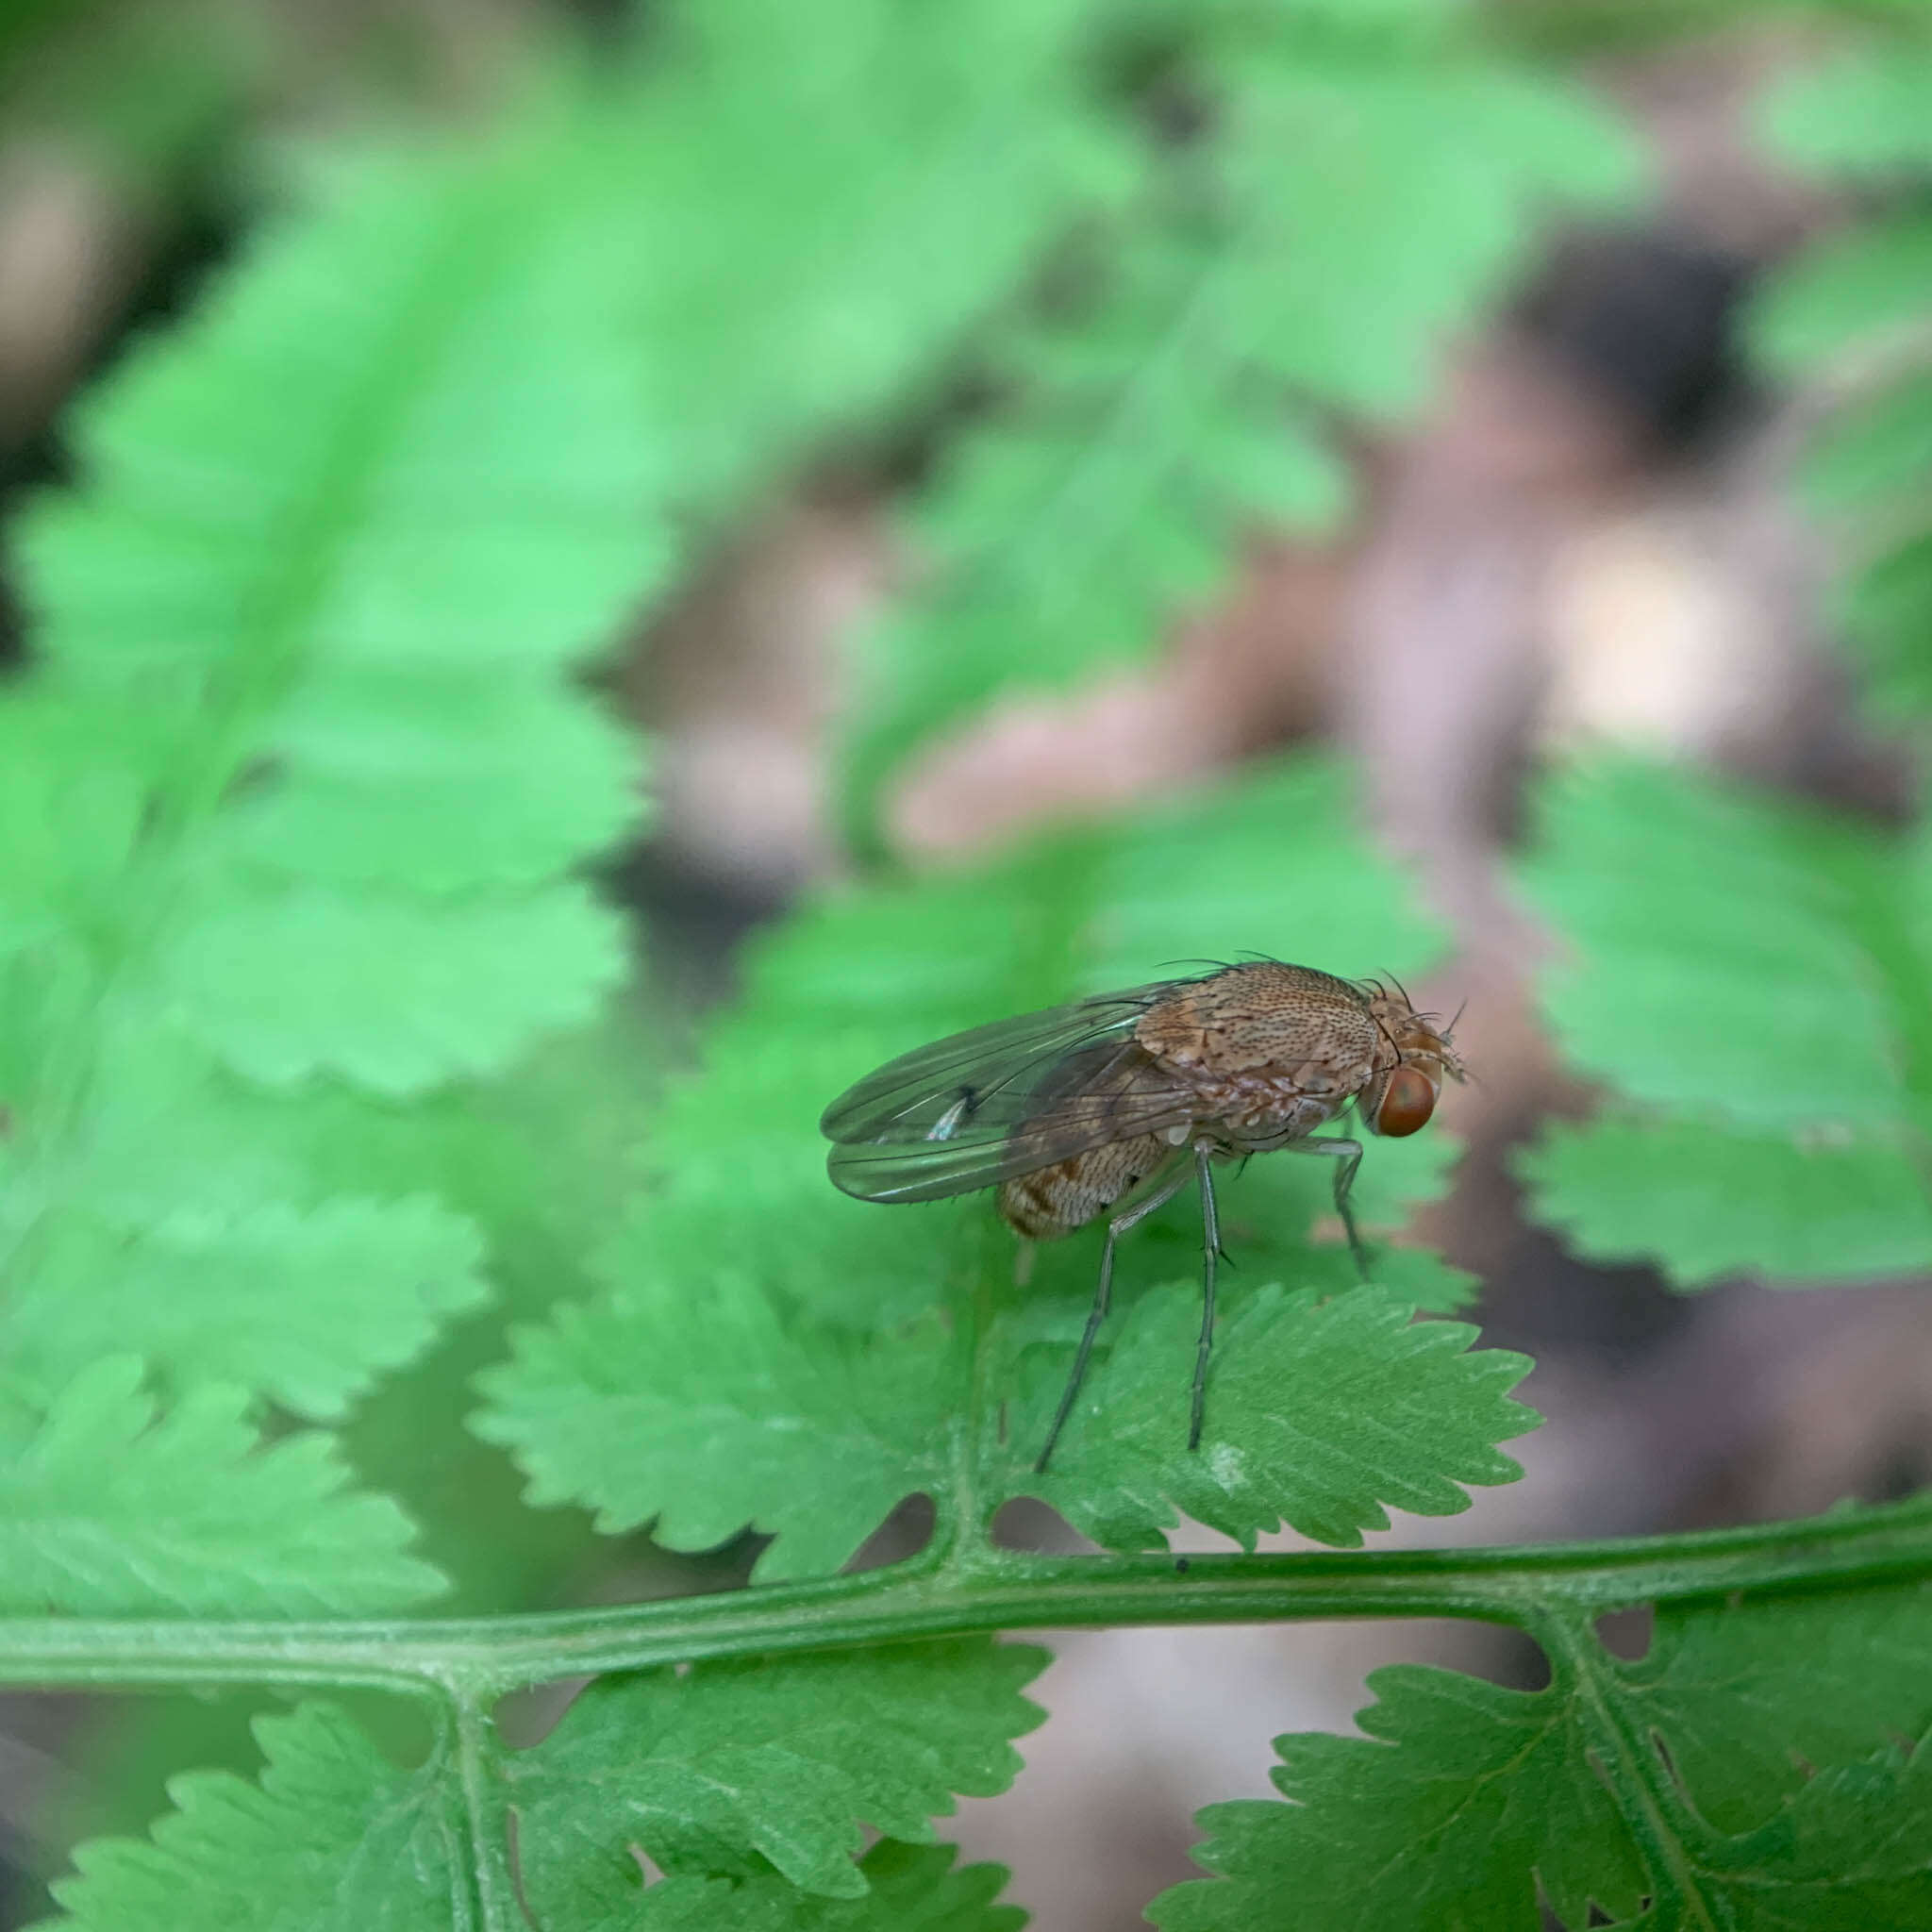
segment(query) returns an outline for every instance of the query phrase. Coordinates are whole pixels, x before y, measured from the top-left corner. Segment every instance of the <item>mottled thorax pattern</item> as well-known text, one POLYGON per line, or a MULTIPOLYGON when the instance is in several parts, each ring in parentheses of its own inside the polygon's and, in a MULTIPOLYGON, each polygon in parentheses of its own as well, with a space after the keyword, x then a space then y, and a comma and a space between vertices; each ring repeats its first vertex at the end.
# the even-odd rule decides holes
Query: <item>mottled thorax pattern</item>
POLYGON ((1260 961, 1175 988, 1142 1015, 1135 1037, 1157 1063, 1184 1074, 1199 1095, 1196 1118, 1214 1123, 1232 1143, 1306 1134, 1334 1116, 1380 1069, 1394 1063, 1395 1050, 1371 1011, 1367 996, 1352 983, 1310 968, 1260 961))

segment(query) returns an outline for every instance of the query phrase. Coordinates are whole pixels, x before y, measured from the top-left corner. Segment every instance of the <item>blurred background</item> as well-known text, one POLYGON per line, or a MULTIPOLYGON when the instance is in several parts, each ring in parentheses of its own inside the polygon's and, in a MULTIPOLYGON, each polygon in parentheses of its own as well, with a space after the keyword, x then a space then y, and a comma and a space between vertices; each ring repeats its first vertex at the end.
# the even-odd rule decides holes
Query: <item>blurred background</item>
MULTIPOLYGON (((675 579, 600 674, 609 696, 654 742, 653 830, 608 875, 647 933, 654 1054, 676 1067, 749 933, 854 864, 853 771, 891 763, 874 837, 913 866, 948 867, 1052 821, 1115 811, 1289 744, 1328 743, 1362 760, 1380 836, 1414 866, 1457 950, 1419 996, 1466 1013, 1457 1039, 1482 1083, 1454 1095, 1448 1124, 1468 1144, 1453 1191, 1415 1230, 1482 1278, 1485 1339, 1536 1357, 1526 1395, 1551 1421, 1517 1447, 1529 1474, 1456 1519, 1397 1524, 1399 1540, 1490 1541, 1630 1533, 1814 1510, 1847 1493, 1897 1494, 1932 1475, 1932 1321, 1917 1281, 1841 1296, 1773 1296, 1746 1279, 1687 1297, 1641 1268, 1591 1266, 1522 1217, 1507 1158, 1542 1120, 1588 1107, 1539 1023, 1527 974, 1550 946, 1497 864, 1521 831, 1524 774, 1578 743, 1628 745, 1895 822, 1914 805, 1907 758, 1863 712, 1830 619, 1834 558, 1791 497, 1792 458, 1829 395, 1768 373, 1747 350, 1747 316, 1787 260, 1861 217, 1868 201, 1782 161, 1754 117, 1768 91, 1826 58, 1877 9, 1507 0, 1490 6, 1069 6, 1058 39, 1020 31, 1012 7, 977 8, 915 84, 973 104, 902 158, 889 56, 916 7, 827 6, 780 30, 757 8, 676 10, 603 0, 12 0, 0 10, 0 508, 67 478, 66 411, 137 338, 184 314, 315 158, 371 141, 487 125, 561 63, 626 62, 675 142, 738 126, 741 171, 661 170, 687 201, 650 231, 707 256, 666 327, 718 345, 686 380, 735 382, 687 509, 675 579), (1020 591, 984 599, 975 622, 1012 625, 1010 677, 983 673, 984 704, 908 696, 882 753, 845 730, 894 613, 986 569, 989 533, 1037 515, 1020 459, 980 453, 1048 394, 1032 437, 1090 437, 1098 465, 1147 463, 1161 490, 1251 460, 1253 437, 1174 458, 1157 410, 1219 356, 1233 365, 1224 406, 1244 423, 1268 421, 1270 377, 1299 390, 1334 476, 1270 475, 1215 504, 1219 540, 1122 601, 1106 647, 1060 645, 1020 591), (1135 335, 1174 258, 1208 242, 1272 287, 1285 340, 1311 307, 1364 363, 1305 361, 1169 322, 1135 335), (858 260, 874 199, 908 192, 900 169, 952 170, 941 255, 1008 225, 947 314, 899 314, 917 258, 858 260), (1374 164, 1344 188, 1320 149, 1242 142, 1243 114, 1279 111, 1264 52, 1288 22, 1292 58, 1327 62, 1329 97, 1366 105, 1334 151, 1374 164), (1064 110, 1077 92, 1107 123, 1037 155, 1024 219, 988 146, 1064 110), (827 121, 868 61, 887 100, 843 160, 862 189, 830 186, 827 121), (1113 355, 1054 358, 1058 338, 1125 291, 1113 355), (1269 258, 1268 210, 1329 205, 1334 226, 1269 258), (730 62, 764 34, 803 76, 789 95, 730 62), (1542 96, 1585 118, 1518 130, 1508 117, 1542 96), (1262 208, 1260 239, 1227 241, 1228 206, 1246 194, 1262 208)), ((1116 1932, 1186 1867, 1196 1805, 1264 1790, 1271 1730, 1345 1725, 1374 1664, 1424 1655, 1506 1675, 1533 1668, 1493 1633, 1367 1625, 1071 1636, 1039 1693, 1053 1709, 1018 1797, 961 1807, 967 1851, 1006 1860, 1041 1932, 1116 1932)), ((160 1770, 232 1744, 239 1723, 168 1706, 10 1699, 0 1713, 0 1926, 38 1917, 69 1826, 129 1828, 158 1806, 160 1770)), ((698 1586, 742 1574, 741 1550, 679 1568, 633 1546, 613 1574, 574 1550, 573 1595, 698 1586)), ((17 601, 0 576, 0 653, 31 654, 17 601)), ((962 635, 923 616, 937 654, 962 635)))

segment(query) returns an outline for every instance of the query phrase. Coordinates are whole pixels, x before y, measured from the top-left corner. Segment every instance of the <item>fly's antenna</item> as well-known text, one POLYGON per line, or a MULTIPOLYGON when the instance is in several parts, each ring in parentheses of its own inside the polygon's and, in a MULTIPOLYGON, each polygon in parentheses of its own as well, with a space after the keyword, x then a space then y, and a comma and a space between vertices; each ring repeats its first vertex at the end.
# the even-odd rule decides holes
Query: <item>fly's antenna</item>
MULTIPOLYGON (((1440 1035, 1445 1046, 1450 1048, 1453 1054, 1453 1038, 1454 1032, 1467 1008, 1468 1001, 1465 997, 1446 1028, 1441 1029, 1440 1035)), ((1447 1063, 1457 1081, 1479 1086, 1484 1084, 1457 1058, 1447 1063)))

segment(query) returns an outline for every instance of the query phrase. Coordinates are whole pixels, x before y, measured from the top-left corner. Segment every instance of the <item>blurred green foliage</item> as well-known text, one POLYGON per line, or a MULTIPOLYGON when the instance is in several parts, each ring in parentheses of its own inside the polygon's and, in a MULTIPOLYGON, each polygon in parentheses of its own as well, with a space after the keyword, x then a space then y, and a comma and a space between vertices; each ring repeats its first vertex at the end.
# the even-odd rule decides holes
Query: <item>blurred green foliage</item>
POLYGON ((1006 320, 991 343, 998 406, 953 446, 911 511, 911 537, 930 578, 874 640, 871 685, 845 774, 861 841, 868 802, 909 746, 1005 691, 1059 685, 1145 656, 1174 619, 1203 608, 1222 589, 1257 531, 1332 528, 1351 494, 1346 466, 1333 450, 1337 409, 1355 422, 1396 419, 1427 396, 1443 341, 1517 269, 1529 221, 1557 205, 1602 210, 1626 202, 1639 176, 1635 158, 1602 111, 1557 81, 1498 58, 1445 8, 1412 5, 1353 10, 1316 6, 1218 10, 1191 42, 1177 16, 1158 69, 1163 92, 1198 131, 1147 142, 1133 195, 1087 239, 1074 291, 1053 290, 1006 320))
MULTIPOLYGON (((411 1759, 362 1706, 311 1702, 242 1730, 249 1701, 159 1707, 98 1749, 79 1831, 137 1829, 162 1769, 195 1763, 151 1838, 97 1840, 56 1890, 71 1925, 691 1926, 1010 1932, 997 1874, 927 1848, 933 1816, 1011 1779, 1038 1654, 975 1637, 608 1674, 541 1743, 508 1749, 469 1665, 532 1627, 505 1614, 612 1588, 690 1584, 672 1559, 760 1530, 764 1578, 831 1573, 915 1490, 940 1522, 917 1576, 973 1630, 999 1617, 986 1524, 1004 1497, 1035 1494, 1112 1549, 1159 1548, 1178 1510, 1246 1542, 1283 1521, 1336 1545, 1511 1476, 1521 1357, 1469 1347, 1468 1281, 1424 1249, 1382 1245, 1366 1286, 1322 1227, 1318 1162, 1264 1162, 1226 1191, 1237 1247, 1204 1457, 1181 1456, 1191 1233, 1178 1209, 1128 1250, 1118 1314, 1053 1474, 1027 1467, 1085 1312, 1088 1244, 1047 1251, 1025 1295, 981 1203, 884 1214, 825 1187, 815 1110, 873 1060, 966 1023, 1255 946, 1362 972, 1420 966, 1440 941, 1357 824, 1349 774, 1309 758, 916 883, 879 866, 814 900, 755 952, 744 994, 668 1088, 626 929, 578 876, 637 835, 642 761, 581 678, 719 534, 756 515, 824 452, 926 451, 905 522, 925 575, 872 636, 841 776, 856 844, 881 859, 882 795, 913 750, 1014 687, 1063 685, 1141 654, 1223 582, 1251 532, 1320 525, 1348 500, 1341 424, 1393 421, 1425 402, 1445 335, 1494 306, 1550 211, 1627 206, 1637 171, 1611 117, 1548 63, 1549 8, 1009 0, 946 11, 903 0, 723 1, 642 11, 595 42, 547 12, 505 36, 483 104, 391 92, 390 136, 325 139, 180 328, 138 344, 70 419, 75 478, 18 520, 9 555, 35 625, 32 665, 0 705, 0 1592, 19 1641, 112 1617, 94 1677, 121 1683, 165 1652, 181 1680, 313 1688, 314 1671, 231 1665, 244 1618, 370 1613, 402 1652, 425 1591, 473 1617, 425 1680, 436 1734, 411 1759)), ((1926 1608, 1918 1584, 1671 1607, 1641 1663, 1610 1658, 1572 1566, 1528 1554, 1480 1611, 1525 1624, 1553 1659, 1548 1690, 1513 1692, 1444 1673, 1391 1673, 1361 1740, 1284 1740, 1284 1797, 1210 1813, 1214 1871, 1155 1907, 1168 1927, 1354 1926, 1565 1924, 1910 1925, 1925 1916, 1926 1608)), ((1545 983, 1557 1041, 1611 1100, 1527 1156, 1536 1208, 1589 1253, 1653 1257, 1685 1287, 1738 1271, 1843 1279, 1927 1263, 1924 841, 1741 795, 1697 774, 1600 763, 1547 782, 1525 882, 1570 950, 1545 983)), ((1845 527, 1849 626, 1880 705, 1916 735, 1926 713, 1925 52, 1910 36, 1848 49, 1768 110, 1769 140, 1876 205, 1766 295, 1757 336, 1776 368, 1844 389, 1805 486, 1845 527)), ((137 162, 242 137, 268 17, 225 13, 205 56, 142 8, 39 8, 0 20, 7 74, 137 162), (64 35, 108 34, 91 91, 64 93, 64 35)), ((1443 1141, 1376 1147, 1361 1201, 1378 1237, 1443 1185, 1443 1141)), ((1607 6, 1570 16, 1566 44, 1634 23, 1607 6)), ((1647 17, 1679 31, 1751 11, 1711 4, 1647 17)), ((693 1614, 758 1632, 758 1591, 693 1614)))
POLYGON ((1837 405, 1821 426, 1799 473, 1800 489, 1831 528, 1847 559, 1839 595, 1840 622, 1865 674, 1865 687, 1881 711, 1918 732, 1932 710, 1932 206, 1926 184, 1932 173, 1932 23, 1925 39, 1878 51, 1856 49, 1773 94, 1763 115, 1767 139, 1792 161, 1867 204, 1865 219, 1813 244, 1770 288, 1755 320, 1757 348, 1768 367, 1829 390, 1837 405))

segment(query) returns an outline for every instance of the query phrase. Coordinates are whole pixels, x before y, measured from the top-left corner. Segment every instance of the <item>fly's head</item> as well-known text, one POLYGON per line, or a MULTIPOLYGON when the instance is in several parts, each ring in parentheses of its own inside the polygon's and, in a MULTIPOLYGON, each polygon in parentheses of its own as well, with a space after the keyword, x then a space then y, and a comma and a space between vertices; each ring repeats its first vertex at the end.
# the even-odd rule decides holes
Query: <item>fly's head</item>
POLYGON ((1420 1130, 1432 1118, 1445 1075, 1460 1083, 1466 1078, 1466 1066, 1453 1044, 1453 1022, 1446 1025, 1436 1015, 1418 1012, 1402 990, 1388 991, 1375 984, 1368 991, 1368 1005, 1382 1039, 1382 1062, 1359 1096, 1359 1115, 1373 1133, 1391 1138, 1406 1137, 1420 1130))

